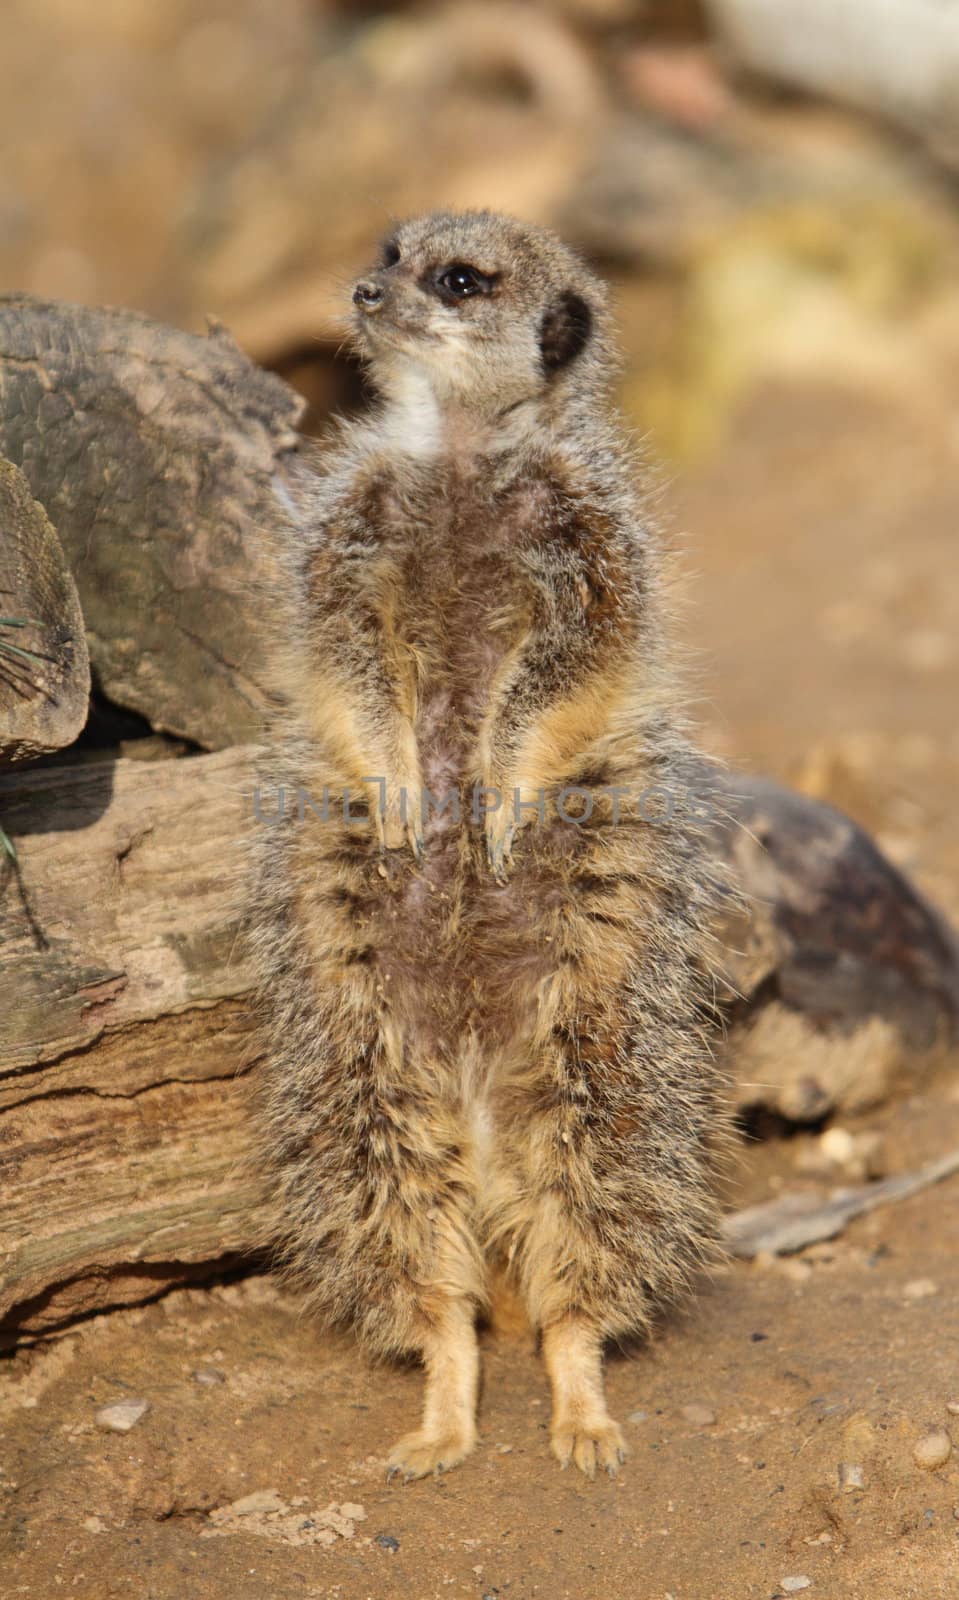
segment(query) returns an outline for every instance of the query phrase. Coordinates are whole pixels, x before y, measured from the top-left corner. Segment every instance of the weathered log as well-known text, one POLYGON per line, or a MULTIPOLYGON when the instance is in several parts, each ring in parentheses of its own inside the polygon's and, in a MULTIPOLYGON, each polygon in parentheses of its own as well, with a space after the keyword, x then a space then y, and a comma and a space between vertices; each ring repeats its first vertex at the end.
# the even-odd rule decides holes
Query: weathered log
POLYGON ((31 769, 0 781, 0 813, 18 848, 18 869, 7 868, 0 900, 0 988, 7 999, 0 1022, 0 1319, 21 1331, 41 1331, 90 1309, 138 1298, 249 1245, 256 1186, 243 1171, 246 1077, 254 1055, 246 1002, 250 979, 237 944, 237 901, 234 866, 250 825, 250 751, 238 750, 169 762, 109 761, 69 768, 31 769))
POLYGON ((25 760, 63 748, 77 737, 86 719, 90 688, 90 671, 83 620, 76 590, 56 533, 42 507, 32 497, 23 475, 10 463, 0 459, 0 764, 25 760))
POLYGON ((78 587, 96 679, 109 698, 146 716, 155 727, 215 749, 256 737, 265 694, 258 672, 256 592, 264 558, 263 526, 282 516, 272 491, 299 439, 294 429, 304 404, 287 386, 249 361, 222 329, 200 339, 126 311, 94 310, 17 295, 0 297, 0 452, 18 465, 58 532, 78 587))
MULTIPOLYGON (((7 868, 0 896, 0 988, 8 1000, 0 1019, 0 1313, 7 1340, 61 1325, 78 1314, 136 1298, 247 1253, 257 1233, 257 1182, 246 1163, 249 1088, 255 1076, 256 1044, 248 1007, 250 978, 238 932, 245 839, 253 826, 253 752, 240 748, 153 765, 128 759, 0 777, 0 814, 18 846, 19 866, 7 868)), ((852 1045, 865 1029, 891 1029, 902 1059, 957 1026, 959 990, 954 944, 937 917, 852 823, 832 810, 756 779, 703 777, 724 816, 716 825, 717 849, 731 859, 754 910, 730 929, 728 1012, 733 1065, 750 1081, 755 1067, 754 1033, 787 1018, 797 1026, 790 1058, 763 1091, 741 1081, 740 1102, 788 1109, 790 1090, 800 1099, 799 1115, 817 1114, 861 1090, 854 1075, 821 1081, 812 1100, 803 1079, 821 1074, 823 1059, 867 1063, 867 1092, 878 1092, 872 1066, 852 1045)))

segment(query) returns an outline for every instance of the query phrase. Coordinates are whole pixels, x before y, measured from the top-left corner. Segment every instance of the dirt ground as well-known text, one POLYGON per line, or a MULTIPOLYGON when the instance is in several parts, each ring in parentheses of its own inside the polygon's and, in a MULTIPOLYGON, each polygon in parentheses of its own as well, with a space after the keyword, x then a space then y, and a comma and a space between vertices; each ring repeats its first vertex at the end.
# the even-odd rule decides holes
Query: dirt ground
MULTIPOLYGON (((3 1381, 3 1593, 13 1596, 136 1596, 146 1600, 250 1600, 545 1596, 587 1600, 764 1600, 806 1590, 827 1600, 939 1600, 959 1594, 959 1456, 930 1472, 914 1464, 913 1445, 933 1428, 959 1426, 946 1405, 959 1401, 959 1187, 955 1181, 854 1223, 839 1240, 782 1263, 730 1265, 645 1349, 611 1358, 608 1390, 631 1450, 618 1482, 589 1483, 549 1458, 545 1380, 528 1334, 488 1334, 479 1450, 451 1476, 406 1486, 384 1482, 386 1447, 415 1421, 421 1379, 414 1370, 371 1369, 347 1337, 324 1338, 268 1278, 172 1293, 153 1305, 100 1318, 8 1362, 3 1381), (102 1406, 132 1397, 150 1404, 129 1434, 105 1432, 93 1420, 102 1406)), ((959 908, 959 850, 954 823, 957 622, 954 410, 918 427, 913 398, 803 378, 765 380, 724 419, 722 441, 676 471, 666 495, 673 525, 684 534, 692 600, 685 618, 712 743, 741 763, 765 768, 848 806, 945 907, 959 908)), ((881 1134, 885 1171, 902 1172, 959 1144, 959 1085, 947 1069, 846 1126, 881 1134)), ((820 1136, 812 1131, 743 1146, 732 1201, 742 1204, 815 1181, 799 1169, 820 1136)))

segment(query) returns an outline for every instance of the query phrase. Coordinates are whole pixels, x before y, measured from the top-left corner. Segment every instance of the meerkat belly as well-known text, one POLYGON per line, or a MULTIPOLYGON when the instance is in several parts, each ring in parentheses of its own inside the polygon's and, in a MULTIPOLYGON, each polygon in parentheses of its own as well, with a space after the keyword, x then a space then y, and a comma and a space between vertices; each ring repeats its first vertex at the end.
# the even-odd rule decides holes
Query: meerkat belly
MULTIPOLYGON (((423 846, 420 860, 405 859, 397 868, 401 882, 386 904, 380 959, 394 1006, 416 1037, 451 1060, 475 1059, 498 1038, 512 1037, 523 1025, 519 1000, 529 989, 521 978, 532 965, 540 972, 549 959, 548 947, 538 940, 540 896, 527 894, 529 884, 494 885, 485 854, 482 805, 478 787, 478 740, 506 654, 515 646, 514 616, 503 594, 516 585, 508 550, 475 549, 461 533, 451 555, 450 548, 419 568, 417 592, 410 606, 410 627, 419 667, 414 728, 423 794, 415 798, 421 806, 423 846)), ((483 1095, 483 1074, 473 1068, 463 1083, 464 1099, 475 1101, 483 1095)))

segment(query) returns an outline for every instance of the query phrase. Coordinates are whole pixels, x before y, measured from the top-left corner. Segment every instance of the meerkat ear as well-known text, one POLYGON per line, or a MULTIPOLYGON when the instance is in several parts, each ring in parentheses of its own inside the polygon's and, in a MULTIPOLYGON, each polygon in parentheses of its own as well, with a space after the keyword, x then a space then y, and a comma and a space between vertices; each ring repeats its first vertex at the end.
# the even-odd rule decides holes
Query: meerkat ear
POLYGON ((579 355, 587 343, 592 331, 592 314, 586 302, 575 292, 568 290, 562 292, 547 308, 541 321, 539 341, 542 362, 547 373, 553 373, 566 366, 579 355))

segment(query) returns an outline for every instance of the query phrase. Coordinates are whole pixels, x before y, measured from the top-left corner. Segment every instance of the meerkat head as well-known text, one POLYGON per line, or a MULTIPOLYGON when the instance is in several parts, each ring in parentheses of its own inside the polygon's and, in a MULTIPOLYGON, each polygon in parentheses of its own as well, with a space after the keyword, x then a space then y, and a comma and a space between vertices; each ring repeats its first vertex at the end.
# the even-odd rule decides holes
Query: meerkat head
POLYGON ((356 339, 371 368, 374 381, 389 400, 419 393, 437 404, 489 420, 537 403, 555 410, 573 393, 585 395, 604 378, 609 359, 605 338, 607 315, 604 288, 572 253, 551 233, 490 212, 437 213, 403 223, 385 240, 377 266, 354 286, 356 339))

